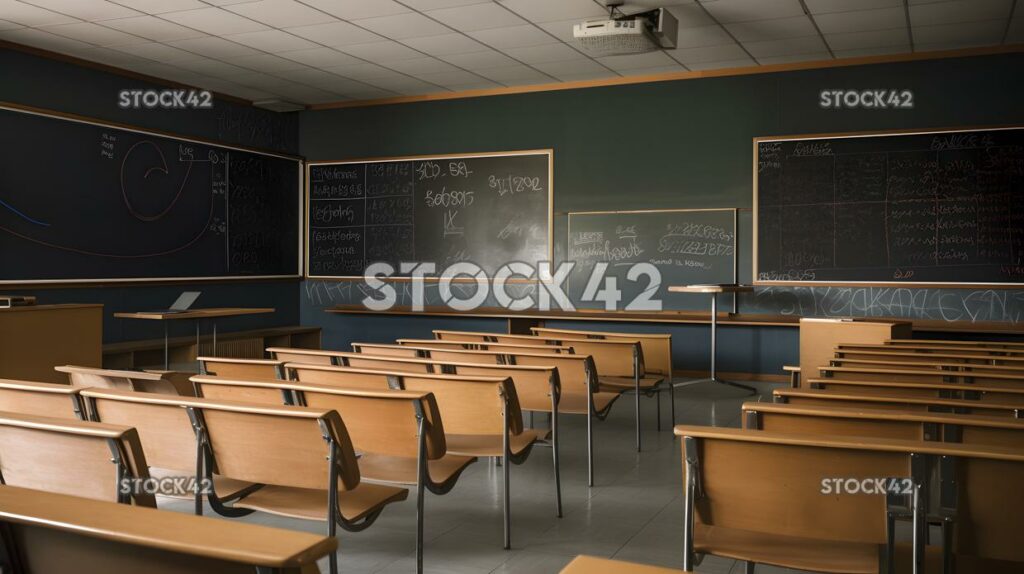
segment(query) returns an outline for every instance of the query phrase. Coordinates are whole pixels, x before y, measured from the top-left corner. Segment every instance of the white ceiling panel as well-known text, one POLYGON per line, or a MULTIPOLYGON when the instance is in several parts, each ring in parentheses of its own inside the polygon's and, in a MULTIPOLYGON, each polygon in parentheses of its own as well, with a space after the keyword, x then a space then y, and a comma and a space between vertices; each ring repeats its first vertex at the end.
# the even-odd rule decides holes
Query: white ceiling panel
POLYGON ((556 43, 537 46, 505 49, 504 53, 523 63, 531 64, 562 61, 569 60, 585 60, 589 59, 578 51, 567 45, 562 43, 556 43))
POLYGON ((25 27, 19 24, 5 20, 0 20, 0 30, 8 30, 20 28, 25 27))
POLYGON ((173 64, 174 63, 183 61, 203 59, 204 56, 165 44, 155 43, 135 44, 124 46, 114 46, 112 48, 157 62, 173 64))
POLYGON ((763 57, 758 58, 761 65, 766 65, 792 63, 797 62, 816 61, 831 60, 832 56, 827 52, 813 52, 807 53, 763 57))
POLYGON ((339 48, 343 52, 374 63, 383 63, 400 60, 418 58, 423 57, 423 53, 395 41, 386 40, 382 42, 376 42, 364 44, 358 44, 350 45, 339 48))
POLYGON ((575 19, 579 20, 604 17, 608 15, 607 10, 592 0, 497 0, 500 4, 532 22, 546 22, 570 19, 575 19))
POLYGON ((462 91, 477 90, 501 88, 503 86, 497 83, 482 79, 481 80, 467 84, 463 84, 448 86, 452 91, 462 91))
POLYGON ((832 50, 837 58, 844 58, 861 57, 881 55, 897 54, 910 53, 910 48, 909 44, 902 44, 902 45, 879 47, 844 50, 832 50))
POLYGON ((903 0, 805 0, 809 10, 816 16, 819 14, 865 10, 888 8, 903 8, 903 0))
POLYGON ((444 60, 457 66, 467 69, 475 70, 489 68, 505 67, 515 65, 519 62, 501 53, 491 50, 480 51, 466 54, 455 54, 439 56, 444 60))
POLYGON ((884 47, 900 45, 909 45, 909 36, 906 29, 894 29, 890 30, 877 30, 836 34, 826 34, 825 37, 828 44, 833 50, 849 50, 865 48, 884 47))
POLYGON ((301 0, 304 4, 314 7, 342 19, 351 20, 404 13, 411 10, 393 0, 301 0))
POLYGON ((308 66, 293 60, 287 59, 271 54, 258 54, 256 55, 243 56, 226 60, 228 63, 253 70, 270 73, 276 73, 280 71, 302 69, 308 66))
POLYGON ((335 18, 326 13, 294 0, 257 0, 254 1, 226 6, 225 9, 275 28, 284 28, 333 22, 335 18))
POLYGON ((369 78, 393 76, 399 73, 377 64, 367 63, 359 63, 357 64, 347 64, 339 66, 323 68, 327 71, 347 78, 361 81, 369 78))
POLYGON ((642 76, 684 72, 688 70, 683 65, 679 64, 668 66, 663 66, 647 68, 641 68, 626 70, 622 70, 621 73, 624 76, 642 76))
POLYGON ((94 45, 49 33, 39 29, 29 28, 18 28, 0 31, 0 39, 16 43, 52 51, 71 54, 79 53, 95 47, 94 45))
POLYGON ((722 23, 728 23, 775 19, 780 18, 801 16, 804 12, 798 0, 714 0, 701 3, 712 16, 722 23))
POLYGON ((22 2, 86 21, 94 21, 143 15, 139 12, 105 0, 22 0, 22 2))
POLYGON ((981 21, 1008 18, 1013 4, 1013 0, 957 0, 913 5, 909 7, 911 22, 912 26, 923 26, 981 21))
POLYGON ((212 35, 226 35, 265 30, 269 28, 260 23, 217 7, 210 7, 201 9, 167 13, 160 16, 176 23, 205 32, 212 35))
POLYGON ((264 30, 239 34, 225 35, 226 39, 260 50, 270 52, 291 51, 318 47, 315 43, 281 30, 264 30))
POLYGON ((733 23, 724 25, 739 42, 751 42, 782 39, 816 35, 817 33, 811 20, 804 15, 796 17, 733 23))
POLYGON ((558 77, 566 75, 589 73, 610 73, 615 74, 605 66, 593 60, 589 59, 582 60, 574 59, 574 60, 533 64, 533 67, 548 74, 558 77))
POLYGON ((48 32, 76 40, 100 46, 111 46, 149 43, 148 39, 129 34, 90 22, 79 22, 79 23, 48 26, 41 28, 48 32))
POLYGON ((822 33, 829 34, 891 29, 907 27, 905 11, 901 6, 897 8, 888 8, 816 15, 814 19, 822 33))
POLYGON ((207 37, 190 39, 168 42, 168 45, 214 58, 227 58, 253 54, 257 54, 258 51, 246 46, 218 37, 209 36, 207 37))
POLYGON ((1001 41, 1006 25, 1005 21, 999 20, 991 20, 989 21, 939 25, 933 26, 914 26, 912 30, 915 43, 927 44, 936 43, 969 46, 976 46, 997 44, 1001 41))
POLYGON ((490 68, 476 72, 480 75, 491 80, 507 85, 516 85, 528 83, 542 83, 554 81, 551 77, 537 70, 527 66, 521 65, 516 65, 512 66, 490 68))
POLYGON ((420 94, 426 92, 430 92, 447 91, 443 87, 432 84, 419 79, 403 76, 396 77, 384 77, 369 79, 366 82, 371 85, 380 88, 404 95, 420 94))
POLYGON ((573 34, 573 26, 579 23, 579 20, 571 19, 573 20, 566 20, 550 22, 538 23, 539 26, 562 42, 571 43, 574 41, 573 34))
POLYGON ((716 46, 709 46, 672 50, 667 52, 675 59, 691 68, 693 64, 699 63, 749 59, 747 53, 736 43, 716 46))
POLYGON ((730 60, 693 63, 686 65, 691 71, 706 70, 712 70, 756 66, 757 64, 749 58, 739 58, 730 60))
POLYGON ((76 19, 65 15, 14 0, 0 0, 0 18, 25 26, 41 26, 76 22, 76 19))
POLYGON ((430 57, 420 57, 409 59, 390 62, 386 66, 392 69, 404 73, 419 76, 425 74, 432 74, 459 71, 457 67, 436 58, 430 57))
POLYGON ((744 43, 744 47, 758 60, 765 57, 770 57, 800 54, 807 54, 823 52, 827 52, 827 48, 821 38, 817 36, 808 37, 744 43))
POLYGON ((280 87, 289 85, 293 83, 292 81, 287 79, 268 74, 257 72, 249 72, 244 74, 232 75, 230 81, 246 86, 273 91, 280 87))
POLYGON ((175 64, 178 67, 190 71, 202 74, 220 77, 226 77, 246 75, 251 74, 253 70, 234 65, 223 61, 206 58, 202 59, 182 61, 175 64))
POLYGON ((279 57, 295 61, 310 66, 321 68, 360 63, 359 59, 331 48, 323 47, 304 50, 282 52, 278 53, 279 57))
POLYGON ((559 39, 538 26, 530 24, 499 28, 494 28, 469 32, 468 35, 493 48, 501 50, 554 43, 559 43, 559 39))
POLYGON ((604 72, 595 72, 573 73, 558 75, 558 79, 564 82, 569 82, 586 81, 607 79, 620 77, 620 75, 614 72, 608 71, 604 72))
MULTIPOLYGON (((675 6, 667 6, 668 10, 677 20, 680 29, 717 25, 714 19, 698 4, 694 2, 689 2, 675 6)), ((666 7, 662 4, 655 7, 666 7)))
POLYGON ((414 38, 404 41, 405 44, 424 53, 436 56, 442 56, 454 54, 460 54, 487 50, 488 47, 461 33, 451 33, 421 38, 414 38))
POLYGON ((352 21, 355 25, 368 29, 382 36, 397 40, 428 36, 433 36, 451 32, 450 28, 421 14, 412 12, 401 14, 357 20, 352 21))
POLYGON ((336 22, 307 26, 287 28, 287 32, 323 45, 331 47, 337 47, 355 44, 359 44, 387 40, 372 32, 345 21, 336 21, 336 22))
POLYGON ((417 11, 425 11, 437 9, 446 8, 491 2, 493 0, 403 0, 403 4, 417 11))
POLYGON ((733 38, 728 34, 724 28, 718 25, 711 25, 688 28, 679 30, 677 41, 677 48, 691 48, 695 47, 734 44, 733 38))
POLYGON ((431 17, 459 31, 472 31, 513 26, 525 24, 525 20, 509 10, 498 4, 492 3, 485 3, 466 6, 433 10, 425 13, 431 17))
POLYGON ((450 88, 453 86, 461 86, 486 80, 477 74, 461 70, 455 69, 451 71, 427 73, 419 73, 413 74, 418 78, 430 83, 450 88))
POLYGON ((147 14, 160 14, 164 13, 204 8, 209 6, 198 0, 117 0, 118 4, 128 7, 147 14))
POLYGON ((621 55, 596 58, 596 60, 609 68, 616 71, 620 71, 641 68, 649 68, 675 65, 676 61, 671 58, 663 51, 655 51, 646 53, 631 55, 621 55))
POLYGON ((164 20, 160 18, 148 15, 134 17, 108 20, 103 21, 101 25, 158 42, 166 42, 184 39, 202 37, 206 35, 205 33, 164 20))

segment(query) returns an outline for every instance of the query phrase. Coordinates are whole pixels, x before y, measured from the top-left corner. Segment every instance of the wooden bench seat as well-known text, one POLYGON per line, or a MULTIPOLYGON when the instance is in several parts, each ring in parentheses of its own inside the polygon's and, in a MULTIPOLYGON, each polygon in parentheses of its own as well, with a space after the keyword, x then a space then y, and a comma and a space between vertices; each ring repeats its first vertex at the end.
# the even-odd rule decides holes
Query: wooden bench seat
POLYGON ((958 371, 921 368, 905 368, 889 366, 872 366, 853 365, 849 366, 825 366, 819 367, 820 374, 812 378, 827 378, 853 380, 894 382, 945 382, 967 384, 1001 385, 1010 388, 1024 388, 1024 374, 1008 372, 958 371))
POLYGON ((1016 388, 975 384, 899 382, 867 381, 826 378, 807 380, 807 387, 814 389, 828 389, 867 394, 953 398, 991 402, 1018 404, 1024 409, 1024 387, 1016 388))
POLYGON ((54 367, 57 372, 67 373, 71 386, 84 387, 117 388, 127 390, 160 394, 179 395, 188 396, 192 395, 191 385, 187 381, 189 374, 175 371, 157 371, 151 370, 141 371, 106 369, 68 365, 54 367))
POLYGON ((64 384, 23 381, 0 379, 0 411, 5 411, 30 415, 36 415, 74 419, 81 419, 82 408, 78 387, 64 384))
POLYGON ((924 397, 901 394, 871 395, 854 392, 818 389, 802 389, 773 389, 773 401, 778 402, 803 405, 859 407, 916 411, 921 412, 940 411, 1024 418, 1024 406, 1011 403, 1001 403, 971 400, 924 397))

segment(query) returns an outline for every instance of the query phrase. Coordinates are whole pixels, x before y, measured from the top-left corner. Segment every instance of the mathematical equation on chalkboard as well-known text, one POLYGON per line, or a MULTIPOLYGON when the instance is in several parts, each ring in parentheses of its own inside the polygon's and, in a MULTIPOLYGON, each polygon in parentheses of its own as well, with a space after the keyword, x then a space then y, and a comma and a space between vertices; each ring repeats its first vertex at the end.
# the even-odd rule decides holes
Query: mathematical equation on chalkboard
POLYGON ((764 283, 864 282, 877 283, 1003 284, 1024 282, 1024 128, 1002 128, 985 130, 772 140, 758 141, 756 156, 756 282, 764 283))
POLYGON ((402 262, 433 262, 439 272, 448 265, 468 260, 491 273, 512 260, 533 263, 551 259, 551 153, 538 151, 435 157, 399 158, 379 161, 311 163, 308 167, 307 273, 311 277, 361 277, 370 263, 387 262, 398 268, 402 262))

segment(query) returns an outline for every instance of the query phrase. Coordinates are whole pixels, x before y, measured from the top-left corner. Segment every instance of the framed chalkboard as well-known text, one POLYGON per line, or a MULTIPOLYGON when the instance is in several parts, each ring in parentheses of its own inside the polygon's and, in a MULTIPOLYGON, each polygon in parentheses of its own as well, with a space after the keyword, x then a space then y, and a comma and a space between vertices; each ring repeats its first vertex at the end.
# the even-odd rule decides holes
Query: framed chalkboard
POLYGON ((755 240, 754 245, 754 279, 757 284, 800 285, 829 284, 851 285, 1018 286, 1024 279, 1024 127, 1003 127, 982 129, 888 132, 754 139, 755 240))
POLYGON ((738 210, 734 208, 716 209, 678 209, 592 212, 569 212, 568 217, 568 260, 577 263, 569 277, 569 292, 574 301, 585 307, 583 294, 597 263, 607 263, 606 276, 615 277, 625 302, 634 301, 643 294, 663 301, 666 305, 702 308, 707 306, 706 296, 668 295, 667 286, 677 285, 738 282, 737 249, 738 210), (629 268, 641 263, 653 264, 660 274, 660 284, 656 286, 645 276, 628 277, 629 268))
POLYGON ((230 146, 50 111, 0 103, 0 284, 61 283, 258 279, 301 276, 301 162, 299 158, 230 146))
POLYGON ((307 164, 307 276, 311 278, 345 278, 362 277, 368 265, 378 262, 390 263, 397 271, 401 262, 434 262, 438 274, 454 262, 473 262, 490 274, 509 262, 520 261, 533 265, 552 258, 552 150, 525 151, 401 157, 350 161, 316 161, 307 164))

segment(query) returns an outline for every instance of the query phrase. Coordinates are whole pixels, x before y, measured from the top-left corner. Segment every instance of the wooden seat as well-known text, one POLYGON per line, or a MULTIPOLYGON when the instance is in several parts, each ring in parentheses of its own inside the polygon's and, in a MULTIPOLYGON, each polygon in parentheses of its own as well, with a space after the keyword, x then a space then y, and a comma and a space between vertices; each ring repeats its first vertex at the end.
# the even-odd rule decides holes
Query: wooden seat
POLYGON ((0 379, 0 411, 4 411, 24 414, 76 419, 80 419, 82 410, 79 394, 79 388, 71 385, 0 379))
POLYGON ((250 574, 257 572, 280 574, 318 574, 317 559, 334 552, 338 542, 332 538, 250 524, 234 523, 182 514, 9 486, 0 486, 0 525, 9 556, 16 556, 24 572, 54 574, 144 573, 149 574, 250 574))
POLYGON ((898 382, 866 381, 824 378, 807 380, 807 385, 813 389, 829 389, 873 395, 890 395, 952 398, 974 400, 982 402, 995 402, 1021 405, 1024 409, 1024 387, 1016 388, 1005 386, 992 386, 977 384, 898 382))
POLYGON ((908 362, 929 364, 938 362, 945 363, 1002 365, 1011 366, 1024 366, 1024 357, 1014 356, 983 356, 967 354, 961 354, 954 351, 938 350, 933 353, 919 353, 889 345, 881 345, 867 348, 848 348, 838 347, 833 351, 836 358, 876 360, 898 360, 908 362))
POLYGON ((422 572, 424 517, 423 513, 424 491, 429 490, 438 495, 450 492, 467 466, 476 461, 476 457, 451 454, 447 450, 444 426, 433 393, 399 390, 383 391, 349 390, 310 384, 293 387, 302 403, 314 408, 337 410, 345 422, 355 448, 361 453, 360 470, 367 480, 417 486, 417 542, 416 549, 417 571, 422 572))
POLYGON ((138 434, 134 428, 88 421, 0 412, 0 475, 4 484, 102 500, 155 507, 155 498, 142 489, 133 488, 132 479, 143 481, 149 478, 146 459, 138 434))
POLYGON ((298 348, 270 347, 265 350, 273 359, 285 362, 331 365, 336 363, 333 359, 333 355, 336 351, 329 351, 298 348))
MULTIPOLYGON (((361 463, 357 458, 345 424, 335 410, 312 407, 283 406, 277 407, 220 401, 203 400, 190 405, 204 448, 204 470, 206 478, 212 480, 214 471, 264 486, 243 496, 226 512, 214 506, 217 511, 230 516, 241 516, 257 510, 290 517, 327 521, 327 535, 334 537, 337 525, 353 533, 367 528, 376 520, 387 505, 407 499, 408 490, 400 487, 367 484, 362 482, 361 463)), ((332 554, 330 564, 332 574, 337 572, 336 556, 332 554)))
POLYGON ((557 345, 540 346, 519 344, 488 342, 472 342, 435 339, 397 339, 396 344, 421 348, 445 350, 476 350, 500 352, 505 351, 530 351, 528 350, 556 353, 573 353, 572 347, 557 345))
POLYGON ((1024 357, 1024 348, 988 348, 968 345, 946 346, 916 345, 873 344, 863 343, 845 343, 837 346, 837 350, 864 350, 906 352, 915 353, 921 355, 941 355, 951 353, 982 358, 995 357, 1024 357))
POLYGON ((410 358, 419 358, 423 356, 421 352, 415 348, 392 344, 363 343, 353 342, 351 345, 353 352, 372 354, 380 356, 390 356, 410 358))
POLYGON ((957 371, 922 368, 902 368, 890 366, 823 366, 819 368, 820 374, 813 378, 828 378, 846 380, 928 383, 942 382, 964 384, 973 384, 995 386, 999 385, 1011 388, 1024 388, 1024 374, 1012 372, 957 371))
POLYGON ((1011 349, 1020 348, 1024 348, 1024 342, 998 341, 945 340, 930 339, 888 339, 883 342, 889 345, 899 346, 904 345, 915 346, 958 347, 967 346, 989 348, 1006 348, 1011 349))
POLYGON ((938 361, 920 362, 902 360, 899 356, 889 359, 863 359, 835 358, 830 360, 830 367, 847 367, 883 369, 902 369, 936 371, 949 371, 949 375, 968 375, 972 373, 985 374, 989 373, 998 374, 1014 374, 1024 376, 1024 366, 1020 365, 982 364, 975 363, 938 361))
POLYGON ((384 390, 388 388, 386 371, 375 369, 294 363, 286 363, 285 369, 289 379, 309 383, 322 384, 342 388, 373 390, 384 390))
POLYGON ((390 355, 383 356, 365 353, 337 353, 335 357, 336 365, 367 369, 397 371, 412 373, 428 374, 434 372, 433 366, 434 362, 425 359, 390 355))
POLYGON ((237 498, 260 486, 249 482, 234 479, 217 474, 213 475, 213 492, 204 492, 201 479, 205 476, 201 466, 202 461, 200 447, 188 409, 205 403, 192 397, 174 397, 142 393, 119 389, 92 388, 81 391, 89 420, 134 427, 145 452, 150 475, 156 478, 177 477, 189 477, 193 493, 162 493, 168 498, 194 499, 194 513, 202 515, 204 493, 208 495, 211 506, 220 507, 223 503, 237 498))
POLYGON ((1024 407, 1018 404, 956 399, 935 398, 897 394, 876 395, 820 389, 777 389, 773 390, 773 402, 820 406, 841 406, 853 408, 860 407, 924 412, 935 411, 943 411, 994 416, 1005 416, 1021 418, 1024 414, 1024 407))
POLYGON ((82 387, 117 388, 127 390, 160 394, 191 396, 192 392, 191 385, 187 382, 188 374, 174 371, 134 371, 106 369, 69 365, 54 367, 57 372, 67 373, 71 386, 82 387))
POLYGON ((466 349, 461 347, 462 343, 442 344, 435 346, 415 346, 406 344, 361 346, 353 342, 353 348, 359 347, 357 352, 369 355, 385 356, 401 356, 407 358, 414 358, 429 359, 439 361, 450 361, 469 362, 487 364, 500 364, 505 362, 505 356, 503 352, 483 349, 466 349))
POLYGON ((608 559, 584 555, 579 555, 561 570, 561 574, 679 574, 681 570, 608 559))
POLYGON ((217 357, 196 357, 200 367, 200 374, 205 374, 217 376, 242 378, 249 377, 274 378, 284 378, 283 366, 284 362, 280 360, 250 359, 217 357))

